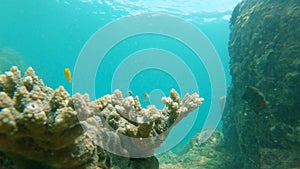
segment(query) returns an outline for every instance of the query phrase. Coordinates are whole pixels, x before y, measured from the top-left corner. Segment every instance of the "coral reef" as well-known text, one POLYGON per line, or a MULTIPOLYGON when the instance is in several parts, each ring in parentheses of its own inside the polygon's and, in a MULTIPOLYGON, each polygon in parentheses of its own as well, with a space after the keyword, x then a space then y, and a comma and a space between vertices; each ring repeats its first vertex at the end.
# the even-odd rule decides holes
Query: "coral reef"
POLYGON ((196 94, 186 95, 181 102, 176 90, 171 90, 170 97, 163 97, 162 100, 167 106, 161 110, 157 110, 152 104, 146 108, 142 108, 137 97, 134 98, 131 96, 123 98, 121 92, 117 90, 111 95, 106 95, 94 101, 89 101, 88 95, 75 94, 72 98, 62 86, 55 90, 45 86, 42 80, 38 78, 32 68, 28 68, 23 77, 17 67, 12 67, 11 70, 0 76, 0 151, 5 153, 8 157, 12 158, 18 168, 84 168, 88 169, 101 168, 142 168, 158 168, 158 163, 156 159, 153 155, 153 150, 161 144, 167 136, 171 128, 190 112, 199 107, 204 100, 196 94))
POLYGON ((26 159, 31 160, 37 160, 56 167, 71 166, 69 167, 80 165, 93 155, 94 149, 92 142, 87 136, 82 134, 82 129, 77 117, 77 113, 72 107, 72 101, 69 97, 69 94, 61 87, 54 91, 50 88, 45 86, 42 81, 35 74, 34 69, 29 68, 22 79, 21 74, 17 67, 12 67, 10 71, 0 75, 0 125, 0 150, 9 154, 13 158, 16 156, 23 156, 13 160, 18 164, 20 161, 24 167, 23 163, 26 159))
POLYGON ((280 1, 264 0, 245 0, 236 6, 233 12, 231 20, 231 32, 229 45, 230 57, 230 66, 232 78, 232 82, 226 102, 225 110, 223 114, 223 128, 226 145, 229 151, 236 155, 232 168, 295 168, 300 167, 300 146, 298 130, 300 126, 300 94, 300 56, 300 29, 299 25, 300 21, 300 6, 299 1, 295 0, 280 1))

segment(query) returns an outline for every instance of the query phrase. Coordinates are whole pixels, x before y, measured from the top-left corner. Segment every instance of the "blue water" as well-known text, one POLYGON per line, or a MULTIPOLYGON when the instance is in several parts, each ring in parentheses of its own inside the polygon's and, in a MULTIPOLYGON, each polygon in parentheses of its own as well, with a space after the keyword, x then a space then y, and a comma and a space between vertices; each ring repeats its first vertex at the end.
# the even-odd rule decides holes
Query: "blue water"
MULTIPOLYGON (((185 6, 186 10, 180 7, 181 1, 170 1, 169 6, 167 1, 158 8, 154 6, 148 9, 133 5, 131 1, 128 6, 121 3, 126 1, 110 1, 81 1, 77 0, 71 1, 47 0, 48 1, 38 0, 27 1, 11 0, 2 0, 0 8, 0 48, 7 47, 17 51, 21 54, 26 64, 33 67, 39 76, 43 79, 45 84, 53 88, 63 85, 72 94, 72 84, 67 82, 64 76, 63 69, 67 67, 73 70, 78 56, 82 48, 87 41, 98 29, 102 28, 109 23, 125 16, 129 16, 133 14, 147 12, 161 12, 165 14, 169 14, 183 19, 197 27, 204 33, 214 46, 223 64, 226 78, 226 84, 230 85, 228 45, 229 35, 229 21, 227 16, 231 14, 232 9, 236 2, 231 5, 207 5, 207 9, 200 5, 205 4, 205 1, 199 3, 199 7, 193 5, 185 6)), ((106 55, 99 65, 95 78, 95 84, 96 88, 95 93, 96 97, 100 97, 106 94, 110 93, 114 90, 111 86, 114 71, 125 58, 136 51, 149 48, 157 48, 166 50, 171 52, 185 62, 193 73, 198 86, 200 95, 205 98, 205 102, 198 111, 192 113, 198 113, 196 121, 192 128, 183 141, 185 142, 202 129, 205 120, 209 111, 210 106, 220 106, 216 103, 210 104, 211 94, 211 86, 207 72, 204 66, 195 54, 185 45, 171 38, 150 34, 131 37, 115 45, 106 55)), ((179 92, 182 97, 185 93, 180 93, 180 87, 176 80, 169 74, 158 69, 152 68, 137 73, 131 81, 128 88, 136 95, 142 98, 144 92, 150 93, 159 90, 158 96, 167 95, 171 88, 175 88, 179 92)), ((142 102, 143 106, 155 103, 157 107, 162 108, 162 104, 155 101, 147 100, 142 102)), ((172 140, 172 135, 180 134, 180 127, 170 134, 168 140, 172 140)), ((146 6, 148 1, 143 1, 146 6)), ((190 90, 190 93, 197 91, 190 90)), ((151 3, 160 3, 154 1, 151 3)), ((186 125, 193 125, 188 123, 186 125)))

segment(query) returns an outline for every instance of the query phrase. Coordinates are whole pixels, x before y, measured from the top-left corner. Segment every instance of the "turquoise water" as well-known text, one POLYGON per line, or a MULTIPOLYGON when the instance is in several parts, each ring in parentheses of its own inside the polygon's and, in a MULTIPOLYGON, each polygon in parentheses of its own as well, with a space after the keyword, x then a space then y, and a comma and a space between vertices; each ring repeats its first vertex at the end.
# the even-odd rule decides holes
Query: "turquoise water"
MULTIPOLYGON (((67 82, 64 76, 63 69, 67 67, 74 71, 77 58, 84 45, 91 36, 99 29, 103 28, 105 25, 123 17, 146 12, 151 12, 167 14, 178 17, 194 25, 204 33, 214 46, 218 54, 223 65, 226 78, 226 84, 230 85, 228 45, 229 37, 229 22, 228 18, 236 2, 231 2, 227 4, 218 4, 211 2, 194 2, 190 4, 184 4, 180 1, 160 2, 134 1, 98 1, 71 1, 49 0, 45 1, 39 0, 26 1, 10 0, 2 0, 0 8, 0 48, 7 47, 19 52, 26 64, 33 67, 38 75, 44 80, 45 84, 53 88, 63 85, 72 94, 72 84, 67 82)), ((211 106, 220 106, 216 103, 210 104, 211 98, 211 86, 209 77, 206 69, 202 62, 198 58, 189 48, 178 41, 167 37, 150 34, 131 37, 115 45, 107 54, 99 65, 97 72, 94 79, 96 88, 95 93, 96 97, 100 97, 111 92, 115 89, 111 87, 112 79, 114 72, 118 66, 126 57, 135 52, 143 49, 152 48, 157 48, 166 50, 171 52, 184 61, 193 73, 198 87, 199 91, 190 90, 189 92, 199 92, 201 96, 205 98, 205 102, 200 109, 194 112, 198 114, 195 124, 186 123, 181 126, 188 125, 192 128, 183 140, 184 143, 201 130, 205 121, 211 106)), ((158 69, 152 68, 138 72, 130 82, 129 87, 133 94, 142 98, 144 92, 151 93, 150 100, 142 101, 143 107, 151 103, 156 105, 157 107, 162 108, 162 104, 151 98, 169 94, 170 88, 175 88, 179 92, 182 97, 185 93, 180 93, 180 86, 172 75, 158 69)), ((171 141, 174 135, 181 133, 181 128, 177 127, 167 140, 171 141)))

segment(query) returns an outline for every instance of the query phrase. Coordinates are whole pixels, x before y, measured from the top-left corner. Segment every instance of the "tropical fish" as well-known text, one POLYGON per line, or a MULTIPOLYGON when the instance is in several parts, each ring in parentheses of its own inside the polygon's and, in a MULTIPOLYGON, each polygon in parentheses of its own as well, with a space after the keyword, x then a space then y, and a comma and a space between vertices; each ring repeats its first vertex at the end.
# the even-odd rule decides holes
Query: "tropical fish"
POLYGON ((248 103, 250 107, 250 108, 254 110, 254 112, 258 113, 262 110, 267 106, 267 101, 263 93, 261 92, 256 88, 252 86, 248 86, 246 91, 242 97, 242 99, 246 100, 248 103))
POLYGON ((150 96, 149 95, 147 92, 144 92, 142 97, 144 102, 147 102, 148 101, 150 96))
POLYGON ((71 72, 69 68, 65 68, 64 71, 65 76, 69 83, 72 81, 71 74, 71 72))

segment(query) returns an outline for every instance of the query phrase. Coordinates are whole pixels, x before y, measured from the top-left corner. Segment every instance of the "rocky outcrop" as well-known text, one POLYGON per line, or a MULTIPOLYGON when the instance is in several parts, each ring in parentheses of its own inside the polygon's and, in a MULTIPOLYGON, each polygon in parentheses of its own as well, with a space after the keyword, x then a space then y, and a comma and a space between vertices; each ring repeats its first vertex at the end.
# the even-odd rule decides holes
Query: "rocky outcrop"
POLYGON ((300 87, 300 29, 299 25, 300 21, 300 2, 297 0, 276 1, 272 0, 244 0, 234 9, 231 20, 231 32, 229 45, 230 57, 230 69, 232 77, 232 82, 226 102, 225 110, 223 116, 224 123, 223 128, 225 138, 226 146, 232 153, 236 155, 235 168, 287 168, 300 167, 300 87))

